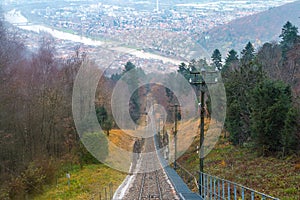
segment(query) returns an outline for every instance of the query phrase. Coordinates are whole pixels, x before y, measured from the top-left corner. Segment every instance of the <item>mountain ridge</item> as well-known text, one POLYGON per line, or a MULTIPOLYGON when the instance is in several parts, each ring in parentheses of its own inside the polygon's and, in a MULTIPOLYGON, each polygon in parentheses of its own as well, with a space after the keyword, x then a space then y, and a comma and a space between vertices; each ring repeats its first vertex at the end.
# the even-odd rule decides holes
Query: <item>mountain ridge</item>
POLYGON ((237 19, 233 20, 227 24, 216 27, 208 31, 203 33, 200 37, 199 42, 210 52, 217 48, 223 53, 233 49, 240 51, 249 41, 253 43, 255 47, 263 46, 263 43, 276 40, 279 41, 279 37, 282 28, 285 23, 289 21, 293 24, 298 27, 300 26, 300 1, 296 1, 291 3, 290 3, 277 7, 255 14, 237 19))

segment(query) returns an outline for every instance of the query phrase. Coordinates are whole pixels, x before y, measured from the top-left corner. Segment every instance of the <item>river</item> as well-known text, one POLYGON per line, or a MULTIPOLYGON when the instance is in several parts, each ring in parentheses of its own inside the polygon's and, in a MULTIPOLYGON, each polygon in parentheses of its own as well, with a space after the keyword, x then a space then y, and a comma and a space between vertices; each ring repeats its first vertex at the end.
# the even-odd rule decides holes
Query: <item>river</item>
POLYGON ((83 36, 79 36, 74 34, 68 33, 50 28, 42 25, 38 25, 30 24, 30 22, 22 15, 20 11, 14 10, 12 10, 4 14, 6 21, 16 26, 21 29, 38 33, 42 32, 46 32, 50 33, 53 37, 59 39, 72 41, 77 43, 81 43, 86 45, 95 46, 100 46, 108 49, 130 54, 135 56, 139 58, 160 60, 164 63, 168 63, 168 62, 173 64, 178 65, 184 61, 182 61, 151 53, 149 53, 139 50, 122 46, 119 46, 115 44, 113 46, 115 47, 106 47, 110 45, 110 43, 109 42, 105 42, 91 39, 83 36))

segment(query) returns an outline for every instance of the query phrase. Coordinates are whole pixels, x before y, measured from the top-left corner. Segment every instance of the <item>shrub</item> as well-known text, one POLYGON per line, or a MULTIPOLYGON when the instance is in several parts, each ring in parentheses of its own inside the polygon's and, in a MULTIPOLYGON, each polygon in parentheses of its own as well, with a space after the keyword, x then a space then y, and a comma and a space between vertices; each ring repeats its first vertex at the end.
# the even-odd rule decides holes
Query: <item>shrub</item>
POLYGON ((43 172, 42 168, 35 165, 35 163, 30 163, 26 170, 21 174, 21 179, 24 185, 24 187, 25 193, 30 194, 38 193, 42 192, 42 187, 45 182, 46 178, 46 176, 43 172))
POLYGON ((35 162, 31 162, 23 172, 17 177, 12 178, 0 192, 0 199, 23 199, 30 195, 37 194, 43 192, 43 185, 52 183, 56 176, 57 166, 57 162, 52 159, 49 160, 43 159, 41 160, 36 160, 35 162))
POLYGON ((95 164, 100 162, 97 160, 105 160, 105 159, 108 154, 108 141, 106 137, 103 132, 95 132, 93 133, 86 133, 82 136, 81 136, 80 153, 80 163, 83 164, 95 164), (93 151, 93 155, 89 152, 89 151, 93 151))

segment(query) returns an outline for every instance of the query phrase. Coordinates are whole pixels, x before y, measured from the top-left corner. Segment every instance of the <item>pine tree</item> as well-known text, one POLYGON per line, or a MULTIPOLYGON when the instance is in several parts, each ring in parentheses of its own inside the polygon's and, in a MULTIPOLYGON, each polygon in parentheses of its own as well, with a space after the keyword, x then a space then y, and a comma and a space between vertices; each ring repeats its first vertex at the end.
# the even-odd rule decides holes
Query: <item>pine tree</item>
POLYGON ((298 28, 296 26, 292 25, 292 23, 288 21, 284 26, 283 26, 281 35, 279 37, 283 40, 279 43, 284 46, 286 46, 285 45, 290 47, 294 44, 297 39, 298 35, 298 28))
POLYGON ((111 118, 108 114, 107 111, 104 106, 101 106, 96 108, 96 115, 99 123, 101 127, 101 128, 107 132, 107 136, 109 136, 109 132, 112 128, 113 122, 111 118))
POLYGON ((245 48, 242 50, 241 55, 242 55, 241 60, 242 65, 246 65, 250 63, 252 60, 253 62, 254 56, 255 58, 254 51, 255 51, 253 46, 251 42, 248 42, 245 48))
POLYGON ((290 23, 292 22, 287 21, 287 23, 283 26, 282 31, 279 37, 283 40, 280 42, 281 48, 282 46, 283 56, 285 57, 286 52, 293 47, 299 37, 297 34, 298 34, 298 28, 290 23))
POLYGON ((190 76, 190 73, 188 67, 185 63, 181 63, 179 66, 178 70, 177 71, 178 73, 184 76, 186 80, 189 80, 190 76))
POLYGON ((127 74, 126 78, 124 78, 124 81, 127 83, 129 91, 132 92, 133 92, 131 97, 130 100, 130 114, 132 118, 135 122, 138 120, 140 111, 140 99, 138 85, 139 87, 139 74, 143 73, 133 64, 130 61, 125 64, 125 68, 123 71, 123 75, 126 74, 127 74))
POLYGON ((229 51, 226 58, 225 59, 225 63, 221 71, 222 72, 222 76, 224 79, 224 81, 227 77, 229 72, 229 68, 231 70, 235 68, 239 67, 239 59, 237 53, 234 49, 233 49, 229 51))
POLYGON ((96 114, 98 121, 100 124, 104 123, 104 121, 108 118, 108 114, 107 111, 104 106, 99 106, 101 107, 96 108, 96 114))
POLYGON ((128 61, 125 65, 124 73, 129 71, 135 69, 136 67, 134 64, 129 61, 129 63, 128 61))
POLYGON ((232 64, 238 62, 239 60, 237 53, 234 49, 233 49, 229 51, 227 56, 225 60, 225 64, 222 70, 222 71, 226 71, 232 64))
POLYGON ((215 49, 211 57, 214 65, 219 71, 222 69, 222 56, 219 50, 217 49, 215 49))
POLYGON ((246 142, 251 138, 250 125, 250 118, 251 110, 249 106, 249 99, 251 96, 251 90, 259 83, 264 79, 264 75, 260 67, 253 62, 242 66, 243 67, 238 66, 235 70, 231 70, 226 73, 225 84, 226 90, 227 104, 227 108, 226 121, 225 125, 227 129, 230 133, 230 141, 235 145, 241 145, 246 142))
POLYGON ((230 65, 232 62, 240 60, 238 58, 237 52, 233 49, 229 51, 227 56, 225 60, 225 65, 230 65))

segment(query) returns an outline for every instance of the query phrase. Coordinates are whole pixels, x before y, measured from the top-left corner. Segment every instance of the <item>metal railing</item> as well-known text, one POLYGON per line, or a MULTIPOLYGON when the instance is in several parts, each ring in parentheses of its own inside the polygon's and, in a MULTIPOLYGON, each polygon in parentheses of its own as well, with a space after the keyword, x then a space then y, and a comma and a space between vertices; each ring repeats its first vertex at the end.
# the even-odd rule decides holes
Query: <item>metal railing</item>
POLYGON ((178 163, 177 162, 177 167, 176 171, 178 175, 182 178, 188 187, 193 191, 194 191, 194 192, 199 190, 198 185, 197 177, 195 176, 186 169, 181 165, 178 163), (195 189, 196 187, 196 191, 195 189))
POLYGON ((225 200, 254 200, 258 199, 267 200, 279 200, 279 199, 259 192, 241 185, 227 180, 223 179, 204 173, 200 173, 200 181, 201 193, 204 199, 225 200))

